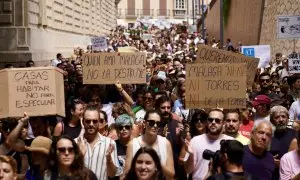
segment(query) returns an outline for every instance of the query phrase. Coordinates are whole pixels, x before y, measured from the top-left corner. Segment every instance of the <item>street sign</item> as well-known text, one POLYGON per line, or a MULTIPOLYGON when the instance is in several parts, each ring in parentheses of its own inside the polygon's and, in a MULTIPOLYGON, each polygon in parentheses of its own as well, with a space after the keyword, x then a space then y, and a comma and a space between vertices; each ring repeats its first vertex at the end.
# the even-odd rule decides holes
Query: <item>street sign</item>
POLYGON ((277 19, 277 38, 280 39, 291 39, 300 38, 300 15, 294 16, 278 16, 277 19))

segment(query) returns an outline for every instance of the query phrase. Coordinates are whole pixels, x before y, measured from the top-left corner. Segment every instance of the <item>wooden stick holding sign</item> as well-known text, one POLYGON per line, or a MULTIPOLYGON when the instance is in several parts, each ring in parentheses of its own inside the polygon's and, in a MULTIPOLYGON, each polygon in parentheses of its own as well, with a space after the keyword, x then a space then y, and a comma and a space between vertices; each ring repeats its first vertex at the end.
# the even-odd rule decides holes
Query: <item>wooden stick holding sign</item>
POLYGON ((258 67, 259 59, 255 58, 251 58, 243 55, 227 51, 214 48, 204 45, 199 45, 198 47, 197 58, 196 62, 199 63, 247 63, 247 87, 252 87, 257 69, 258 67))
POLYGON ((185 83, 186 87, 186 95, 185 102, 187 108, 212 108, 221 107, 225 109, 242 108, 246 107, 246 69, 246 63, 233 64, 225 63, 199 63, 195 64, 187 64, 186 69, 186 79, 185 83))
POLYGON ((83 84, 114 84, 118 80, 123 84, 141 84, 146 83, 146 69, 145 67, 147 58, 146 53, 141 53, 135 52, 137 53, 87 53, 82 56, 83 62, 83 84))

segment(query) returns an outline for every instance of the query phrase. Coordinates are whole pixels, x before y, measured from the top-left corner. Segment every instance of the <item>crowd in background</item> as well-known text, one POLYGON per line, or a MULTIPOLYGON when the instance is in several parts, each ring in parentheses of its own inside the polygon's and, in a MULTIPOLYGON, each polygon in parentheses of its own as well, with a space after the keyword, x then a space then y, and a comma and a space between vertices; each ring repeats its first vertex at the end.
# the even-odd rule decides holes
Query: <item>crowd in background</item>
MULTIPOLYGON (((198 180, 209 179, 246 179, 277 180, 300 179, 300 142, 299 138, 300 124, 300 75, 289 73, 287 55, 277 53, 266 68, 258 69, 253 85, 247 89, 247 104, 246 108, 226 110, 221 107, 214 109, 188 109, 185 105, 185 65, 195 61, 197 56, 197 45, 203 44, 216 48, 225 49, 234 53, 240 53, 242 42, 235 44, 228 39, 225 47, 219 47, 219 42, 207 33, 204 38, 197 32, 189 32, 188 25, 184 24, 171 25, 169 29, 160 29, 154 26, 146 28, 142 24, 131 28, 119 26, 107 36, 107 48, 97 52, 90 45, 86 49, 76 48, 70 57, 63 57, 60 52, 50 64, 63 70, 65 95, 66 117, 50 116, 30 117, 24 112, 24 117, 17 119, 12 118, 2 119, 0 154, 0 179, 27 179, 31 180, 44 179, 100 179, 150 180, 173 179, 183 180, 188 179, 198 180), (129 47, 136 51, 147 53, 146 84, 122 84, 118 81, 111 85, 83 85, 83 72, 81 56, 86 53, 117 52, 119 47, 129 47), (151 34, 152 38, 143 39, 143 34, 151 34)), ((28 61, 25 67, 35 67, 34 61, 28 61)), ((5 68, 11 68, 12 64, 7 64, 5 68)))

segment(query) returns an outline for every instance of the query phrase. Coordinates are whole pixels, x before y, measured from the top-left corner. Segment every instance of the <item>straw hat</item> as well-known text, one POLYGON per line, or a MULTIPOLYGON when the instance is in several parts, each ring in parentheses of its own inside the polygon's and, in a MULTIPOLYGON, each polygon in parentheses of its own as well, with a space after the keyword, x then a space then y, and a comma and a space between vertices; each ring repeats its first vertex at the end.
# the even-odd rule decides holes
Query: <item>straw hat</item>
POLYGON ((29 147, 26 147, 27 150, 31 152, 39 152, 47 155, 49 154, 52 142, 52 140, 46 137, 40 136, 39 136, 34 139, 29 147))

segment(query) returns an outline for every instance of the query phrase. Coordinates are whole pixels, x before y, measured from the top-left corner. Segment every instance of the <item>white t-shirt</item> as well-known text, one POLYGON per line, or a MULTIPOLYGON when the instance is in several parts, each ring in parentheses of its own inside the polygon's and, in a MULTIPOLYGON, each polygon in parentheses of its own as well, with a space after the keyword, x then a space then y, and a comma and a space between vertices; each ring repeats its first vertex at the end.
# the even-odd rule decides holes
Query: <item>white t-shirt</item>
POLYGON ((112 116, 112 108, 114 103, 110 103, 108 104, 103 104, 103 106, 101 110, 105 112, 106 112, 108 120, 108 126, 114 123, 115 123, 115 121, 113 117, 112 116))
POLYGON ((216 151, 220 149, 220 141, 224 139, 227 140, 234 140, 234 138, 224 134, 221 134, 217 140, 210 140, 207 135, 208 134, 201 134, 203 135, 199 135, 193 138, 190 143, 192 148, 194 152, 194 163, 193 180, 203 180, 207 174, 208 172, 208 168, 209 162, 210 161, 203 159, 203 154, 204 150, 208 149, 215 152, 216 151))
POLYGON ((294 120, 298 118, 297 117, 300 113, 300 100, 296 100, 298 101, 294 101, 291 106, 289 110, 289 121, 288 126, 291 126, 292 127, 294 120))
POLYGON ((135 115, 136 121, 137 122, 143 121, 146 113, 147 112, 143 109, 139 110, 138 113, 137 111, 135 115))

